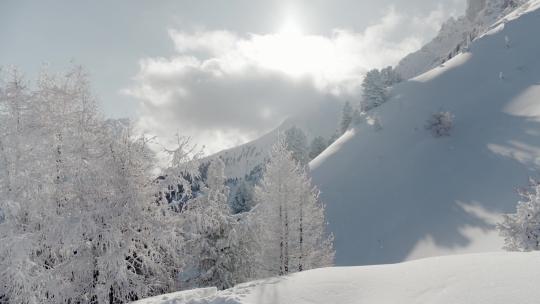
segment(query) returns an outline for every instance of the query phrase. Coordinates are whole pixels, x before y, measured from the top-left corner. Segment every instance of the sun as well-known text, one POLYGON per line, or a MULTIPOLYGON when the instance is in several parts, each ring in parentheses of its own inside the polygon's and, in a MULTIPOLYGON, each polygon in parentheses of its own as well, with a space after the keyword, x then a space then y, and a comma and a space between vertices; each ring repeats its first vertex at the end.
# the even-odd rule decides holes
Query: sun
POLYGON ((300 19, 289 16, 274 33, 259 35, 254 35, 250 44, 244 48, 246 57, 251 61, 266 69, 277 71, 293 78, 303 80, 310 78, 314 80, 318 83, 326 83, 329 78, 336 77, 342 77, 342 56, 337 56, 340 52, 339 47, 331 38, 320 35, 306 33, 306 29, 301 26, 300 19))
POLYGON ((303 34, 302 28, 301 28, 295 20, 289 19, 283 24, 278 32, 279 35, 288 36, 302 36, 303 34))

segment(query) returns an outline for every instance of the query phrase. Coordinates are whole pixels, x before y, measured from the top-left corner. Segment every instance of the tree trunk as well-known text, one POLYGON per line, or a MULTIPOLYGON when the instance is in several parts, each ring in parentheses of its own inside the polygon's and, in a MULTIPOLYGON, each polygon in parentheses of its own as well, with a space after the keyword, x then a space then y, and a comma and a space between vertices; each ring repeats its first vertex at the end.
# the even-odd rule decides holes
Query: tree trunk
POLYGON ((299 255, 298 270, 300 273, 303 269, 303 210, 302 206, 300 206, 299 225, 299 255))
POLYGON ((280 234, 280 259, 279 274, 280 276, 284 275, 284 248, 283 229, 282 210, 282 206, 280 206, 279 209, 279 214, 280 234))
POLYGON ((288 214, 286 209, 285 208, 284 215, 285 228, 284 239, 284 273, 287 274, 289 273, 289 229, 288 214))

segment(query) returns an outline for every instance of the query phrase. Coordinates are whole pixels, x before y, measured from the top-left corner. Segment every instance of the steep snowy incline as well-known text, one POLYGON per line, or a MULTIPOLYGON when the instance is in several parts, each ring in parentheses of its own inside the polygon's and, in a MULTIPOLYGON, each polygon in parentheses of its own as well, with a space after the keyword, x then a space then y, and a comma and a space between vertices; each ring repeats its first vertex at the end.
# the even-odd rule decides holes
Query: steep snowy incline
POLYGON ((348 304, 372 303, 381 304, 448 304, 463 303, 486 304, 506 304, 510 303, 529 304, 537 304, 540 298, 540 291, 537 287, 540 276, 540 253, 495 253, 433 258, 392 265, 333 268, 326 268, 303 272, 285 277, 268 279, 239 285, 231 289, 219 292, 214 288, 201 289, 164 295, 136 302, 136 304, 327 304, 331 303, 348 304))
POLYGON ((435 67, 451 58, 463 50, 467 48, 470 42, 500 18, 524 3, 528 0, 468 0, 466 14, 458 19, 452 18, 445 22, 435 38, 416 52, 410 54, 401 60, 395 69, 404 79, 410 79, 435 67))
POLYGON ((383 129, 378 131, 367 125, 361 125, 347 133, 310 164, 314 183, 320 187, 322 200, 326 203, 330 231, 335 235, 337 265, 378 264, 444 254, 499 250, 503 244, 493 227, 502 212, 513 212, 518 197, 514 188, 528 185, 528 177, 539 177, 540 161, 540 41, 538 31, 540 27, 540 1, 536 0, 528 3, 496 25, 471 45, 469 52, 457 56, 440 67, 399 85, 392 92, 392 98, 375 111, 383 129), (437 111, 451 111, 455 115, 454 126, 449 137, 434 138, 425 128, 426 121, 437 111), (506 36, 511 46, 505 47, 506 36))

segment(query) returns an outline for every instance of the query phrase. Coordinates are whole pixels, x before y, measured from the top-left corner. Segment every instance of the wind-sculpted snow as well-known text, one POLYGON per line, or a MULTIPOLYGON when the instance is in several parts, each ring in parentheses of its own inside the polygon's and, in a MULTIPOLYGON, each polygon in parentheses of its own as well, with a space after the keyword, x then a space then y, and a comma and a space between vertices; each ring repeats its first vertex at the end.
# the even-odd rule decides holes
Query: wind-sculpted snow
POLYGON ((518 303, 523 304, 537 304, 540 297, 540 291, 537 287, 540 276, 540 253, 495 253, 433 258, 399 264, 357 267, 326 268, 303 272, 280 278, 274 278, 242 284, 230 289, 218 292, 213 288, 201 289, 164 295, 136 302, 133 304, 328 304, 332 303, 347 304, 369 303, 384 304, 453 304, 457 303, 496 304, 518 303))
POLYGON ((528 177, 539 177, 540 161, 540 42, 537 35, 540 24, 540 1, 531 1, 492 27, 489 32, 474 41, 467 52, 459 55, 431 71, 396 86, 391 93, 392 98, 370 114, 378 118, 382 128, 360 125, 348 132, 311 163, 313 181, 321 189, 321 198, 326 204, 330 231, 335 234, 336 265, 378 264, 443 254, 500 250, 502 242, 494 228, 502 213, 514 212, 518 197, 514 188, 528 185, 528 177), (454 118, 449 136, 435 137, 424 127, 432 115, 441 111, 451 113, 454 118))

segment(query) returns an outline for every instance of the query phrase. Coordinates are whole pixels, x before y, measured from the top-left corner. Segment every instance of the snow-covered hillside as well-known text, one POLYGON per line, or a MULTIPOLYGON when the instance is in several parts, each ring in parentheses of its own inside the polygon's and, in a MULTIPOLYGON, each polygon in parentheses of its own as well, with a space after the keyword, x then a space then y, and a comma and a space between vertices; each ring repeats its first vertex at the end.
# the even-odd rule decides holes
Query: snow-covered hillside
POLYGON ((457 303, 496 304, 518 303, 523 304, 537 304, 540 297, 540 291, 537 287, 540 276, 540 253, 488 253, 482 254, 433 258, 392 265, 332 268, 326 268, 303 272, 285 277, 268 279, 239 285, 231 289, 219 292, 214 288, 201 289, 164 295, 136 302, 138 304, 292 304, 326 304, 330 303, 349 304, 368 303, 387 304, 453 304, 457 303))
POLYGON ((431 41, 416 52, 410 54, 401 60, 396 67, 396 71, 400 74, 403 79, 410 79, 435 67, 451 58, 469 46, 470 42, 500 18, 528 0, 468 0, 468 7, 465 15, 457 19, 451 18, 444 23, 437 36, 431 41))
POLYGON ((513 212, 518 198, 514 188, 528 185, 528 177, 537 177, 540 166, 540 41, 538 33, 540 26, 540 0, 529 2, 491 27, 487 33, 473 41, 468 52, 458 55, 443 65, 395 87, 390 100, 374 112, 381 122, 382 130, 376 130, 368 125, 361 125, 347 133, 311 163, 313 180, 322 192, 321 197, 326 204, 330 230, 335 234, 336 265, 380 264, 442 254, 500 250, 502 242, 493 227, 502 212, 513 212), (451 136, 436 138, 424 127, 433 114, 442 110, 451 112, 455 117, 451 136))

